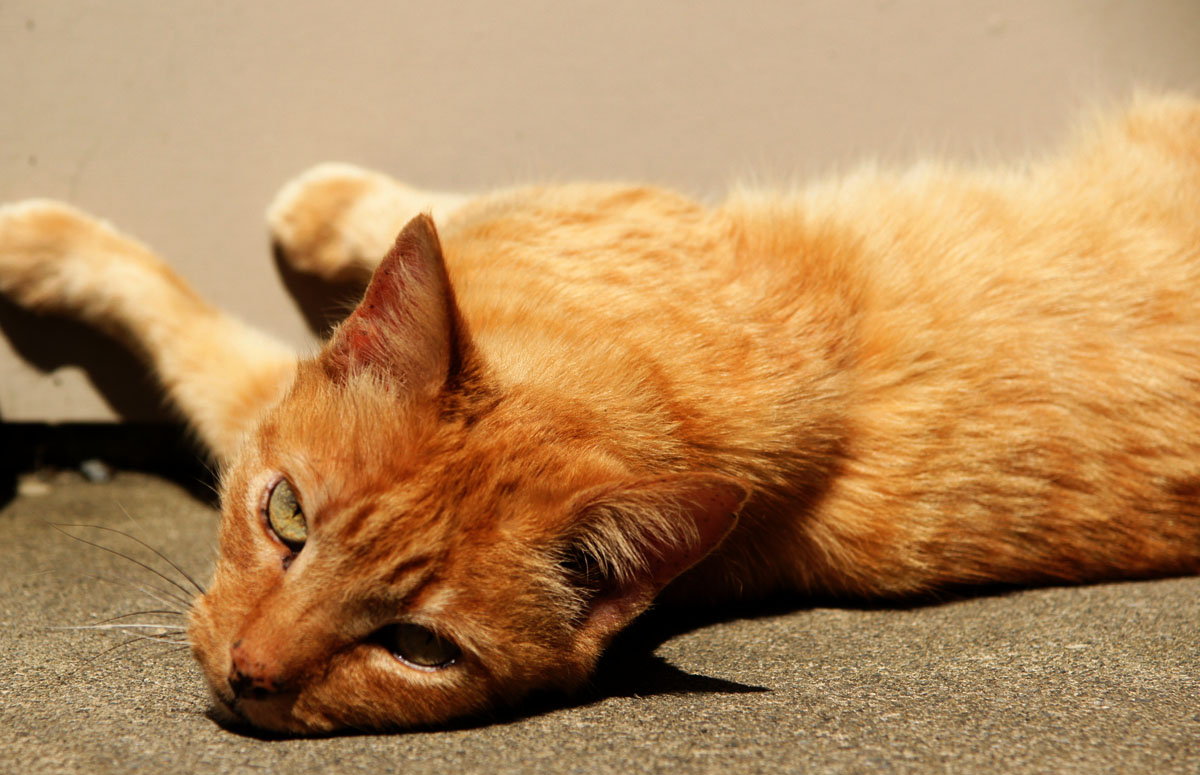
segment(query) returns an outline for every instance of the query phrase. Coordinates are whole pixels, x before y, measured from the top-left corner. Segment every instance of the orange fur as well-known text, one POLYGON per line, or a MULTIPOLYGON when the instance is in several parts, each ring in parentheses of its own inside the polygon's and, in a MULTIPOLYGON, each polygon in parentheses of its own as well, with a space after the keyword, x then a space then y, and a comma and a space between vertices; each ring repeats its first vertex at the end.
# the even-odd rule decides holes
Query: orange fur
MULTIPOLYGON (((145 350, 182 410, 224 463, 221 553, 212 587, 192 612, 192 644, 219 705, 262 727, 300 732, 434 722, 515 700, 535 688, 576 686, 586 678, 610 638, 656 599, 707 603, 788 590, 892 598, 974 583, 1076 581, 1198 572, 1200 554, 1200 106, 1185 98, 1146 98, 1054 159, 1009 172, 969 172, 929 164, 897 176, 872 170, 790 193, 739 193, 715 209, 655 188, 593 184, 522 189, 473 198, 428 194, 343 166, 318 168, 286 188, 269 215, 286 257, 309 272, 336 279, 373 263, 371 248, 424 201, 438 208, 439 225, 414 217, 376 270, 363 302, 317 357, 291 370, 254 357, 225 356, 234 395, 210 406, 187 388, 217 379, 202 363, 172 373, 170 351, 200 347, 196 323, 213 320, 238 354, 255 335, 207 305, 180 312, 175 341, 154 339, 162 310, 131 314, 94 280, 82 283, 56 267, 98 250, 66 235, 101 228, 77 212, 66 227, 31 223, 56 204, 0 209, 0 288, 22 303, 78 313, 145 350), (390 655, 378 636, 396 622, 418 625, 459 647, 453 665, 423 670, 390 655), (310 534, 300 550, 273 537, 263 509, 281 476, 297 492, 310 534)), ((133 281, 185 300, 194 297, 154 258, 128 247, 133 281)), ((125 239, 103 230, 109 255, 125 239)))

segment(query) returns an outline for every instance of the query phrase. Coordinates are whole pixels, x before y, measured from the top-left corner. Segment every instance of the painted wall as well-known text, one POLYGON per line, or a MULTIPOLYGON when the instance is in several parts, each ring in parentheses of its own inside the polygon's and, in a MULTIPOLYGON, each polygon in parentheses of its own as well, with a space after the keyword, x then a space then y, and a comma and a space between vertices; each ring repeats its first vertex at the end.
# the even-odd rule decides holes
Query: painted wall
MULTIPOLYGON (((526 0, 427 3, 366 0, 339 2, 172 0, 0 0, 0 202, 38 195, 63 198, 97 213, 158 249, 200 291, 243 317, 304 348, 312 337, 271 260, 261 214, 278 185, 318 160, 344 160, 377 167, 422 186, 469 190, 549 178, 649 179, 713 199, 741 178, 784 182, 842 168, 865 156, 899 162, 927 152, 967 159, 1017 156, 1049 147, 1082 103, 1126 95, 1135 84, 1200 91, 1200 3, 1190 0, 921 0, 917 2, 666 2, 526 0)), ((81 327, 35 318, 0 302, 0 418, 7 420, 101 420, 158 416, 158 399, 131 358, 81 327)))

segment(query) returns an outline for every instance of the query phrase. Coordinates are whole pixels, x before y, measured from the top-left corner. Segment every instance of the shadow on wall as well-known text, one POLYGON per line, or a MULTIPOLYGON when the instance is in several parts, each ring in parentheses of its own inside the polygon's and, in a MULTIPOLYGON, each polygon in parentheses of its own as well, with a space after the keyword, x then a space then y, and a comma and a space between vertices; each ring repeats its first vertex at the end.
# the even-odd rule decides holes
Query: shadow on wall
POLYGON ((347 316, 362 297, 370 274, 365 272, 362 277, 342 282, 331 282, 296 270, 284 259, 280 248, 276 245, 272 251, 276 268, 285 287, 312 333, 320 340, 326 339, 334 327, 347 316))
MULTIPOLYGON (((67 318, 31 313, 0 295, 0 331, 20 357, 40 372, 47 374, 67 365, 81 368, 94 388, 117 416, 127 422, 176 422, 175 418, 148 369, 135 354, 113 339, 84 324, 67 318)), ((276 254, 276 264, 282 282, 313 334, 323 339, 351 311, 364 291, 366 279, 333 284, 293 269, 276 254)))
MULTIPOLYGON (((85 424, 5 423, 0 406, 0 506, 16 495, 18 474, 39 469, 75 469, 94 459, 117 469, 151 471, 178 481, 203 500, 212 500, 215 475, 172 411, 150 371, 133 352, 111 338, 86 325, 67 318, 30 313, 0 295, 0 333, 27 364, 47 375, 65 366, 78 366, 121 423, 85 424)), ((283 283, 313 334, 323 338, 351 311, 364 290, 366 280, 332 284, 296 271, 277 258, 276 264, 283 283)))
POLYGON ((31 313, 0 296, 0 331, 20 357, 40 372, 48 374, 64 366, 73 365, 81 368, 96 390, 117 415, 126 421, 165 422, 173 420, 169 410, 165 407, 159 390, 136 356, 107 336, 81 323, 60 317, 31 313))

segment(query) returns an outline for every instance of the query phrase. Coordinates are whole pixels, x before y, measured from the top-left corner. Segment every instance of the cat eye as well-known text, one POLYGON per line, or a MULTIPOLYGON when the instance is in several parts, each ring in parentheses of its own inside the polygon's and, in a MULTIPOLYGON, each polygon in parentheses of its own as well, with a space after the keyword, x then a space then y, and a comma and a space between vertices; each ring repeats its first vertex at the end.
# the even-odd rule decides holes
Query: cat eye
POLYGON ((268 498, 267 515, 269 526, 278 538, 293 551, 299 551, 307 539, 307 523, 295 492, 286 479, 280 479, 273 488, 268 498))
POLYGON ((455 662, 461 655, 461 651, 454 642, 438 635, 428 628, 410 623, 396 623, 383 628, 375 635, 378 642, 400 660, 408 665, 422 669, 431 670, 447 667, 455 662))

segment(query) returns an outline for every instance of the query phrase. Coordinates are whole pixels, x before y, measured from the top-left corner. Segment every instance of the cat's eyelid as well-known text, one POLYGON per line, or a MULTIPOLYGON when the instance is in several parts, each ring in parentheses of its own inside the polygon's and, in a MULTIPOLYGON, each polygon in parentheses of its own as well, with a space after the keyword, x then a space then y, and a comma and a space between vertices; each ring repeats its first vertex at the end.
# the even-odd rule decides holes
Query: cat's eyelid
MULTIPOLYGON (((264 478, 265 484, 259 486, 258 506, 257 510, 259 514, 265 516, 268 512, 270 497, 276 486, 282 481, 287 481, 291 482, 291 479, 285 472, 274 472, 268 477, 264 478)), ((296 489, 297 499, 301 497, 298 489, 296 489)), ((300 507, 304 508, 302 502, 300 507)))
POLYGON ((407 669, 426 674, 436 674, 443 673, 458 666, 461 661, 461 656, 454 659, 444 665, 430 666, 421 665, 406 659, 402 656, 394 653, 389 653, 392 660, 407 669))

